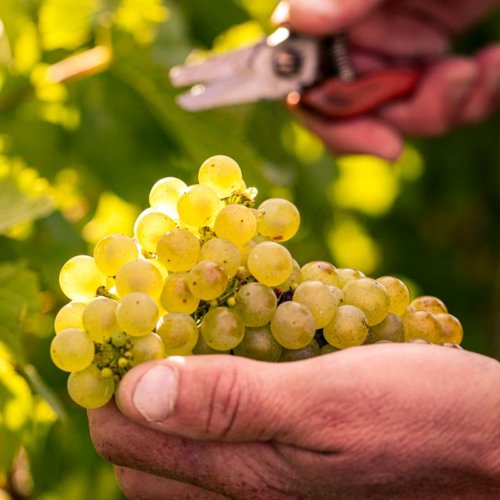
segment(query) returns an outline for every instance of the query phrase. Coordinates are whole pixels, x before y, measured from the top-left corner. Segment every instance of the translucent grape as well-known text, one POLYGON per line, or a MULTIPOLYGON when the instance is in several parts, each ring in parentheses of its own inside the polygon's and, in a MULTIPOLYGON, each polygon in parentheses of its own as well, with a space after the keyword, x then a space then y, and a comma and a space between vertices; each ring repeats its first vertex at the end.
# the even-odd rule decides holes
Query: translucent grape
POLYGON ((208 186, 216 192, 219 197, 224 198, 229 196, 235 191, 244 188, 244 184, 241 170, 236 161, 229 157, 224 155, 217 155, 211 157, 204 161, 199 170, 198 175, 199 183, 208 186))
POLYGON ((409 341, 413 339, 422 339, 434 343, 439 343, 441 338, 442 332, 440 324, 433 314, 428 311, 419 310, 411 311, 411 310, 405 314, 403 318, 405 341, 409 341))
POLYGON ((207 186, 199 184, 195 184, 186 188, 181 195, 177 204, 177 208, 180 219, 189 224, 198 228, 211 225, 214 219, 221 207, 221 203, 215 191, 207 186))
POLYGON ((132 356, 130 363, 131 367, 148 361, 157 359, 161 359, 165 357, 165 348, 162 339, 155 333, 152 332, 140 337, 131 337, 130 339, 132 346, 130 349, 132 356))
POLYGON ((96 297, 96 293, 98 288, 105 285, 107 280, 106 275, 98 269, 93 258, 85 255, 78 255, 68 260, 63 266, 60 272, 59 279, 60 286, 64 294, 73 301, 77 301, 86 302, 96 297))
POLYGON ((269 324, 254 328, 248 326, 245 330, 245 334, 240 344, 233 349, 235 355, 257 360, 271 362, 278 361, 282 352, 282 348, 275 340, 271 333, 269 324))
POLYGON ((338 268, 337 271, 338 282, 337 286, 342 289, 348 282, 362 278, 364 278, 365 274, 358 270, 350 268, 338 268))
POLYGON ((70 372, 83 370, 92 363, 94 356, 94 344, 87 334, 83 330, 75 328, 69 328, 62 331, 53 338, 50 349, 51 359, 57 367, 64 371, 70 372))
POLYGON ((84 370, 71 373, 68 378, 67 387, 68 392, 73 401, 84 408, 93 409, 103 406, 110 400, 114 393, 115 384, 112 378, 101 377, 101 372, 94 363, 84 370))
POLYGON ((251 282, 241 287, 237 293, 235 310, 239 313, 245 325, 252 327, 259 327, 265 325, 271 321, 277 306, 277 299, 275 293, 269 288, 261 283, 251 282))
POLYGON ((217 215, 215 219, 213 229, 218 237, 223 238, 232 242, 236 245, 240 247, 244 245, 255 236, 257 229, 257 220, 252 210, 244 205, 238 204, 230 204, 222 208, 217 215))
POLYGON ((120 268, 116 276, 116 289, 119 296, 123 297, 130 293, 137 292, 145 293, 155 298, 159 298, 163 285, 163 279, 159 269, 147 260, 138 260, 127 263, 120 268))
POLYGON ((272 198, 264 201, 258 208, 258 224, 257 228, 258 232, 274 241, 283 242, 292 238, 298 230, 300 223, 300 214, 294 204, 287 200, 279 198, 272 198))
POLYGON ((203 319, 201 326, 201 334, 206 343, 211 347, 220 351, 223 351, 235 348, 243 339, 245 332, 245 327, 238 313, 226 307, 216 307, 209 310, 203 319))
POLYGON ((393 342, 404 342, 404 331, 403 322, 400 317, 393 313, 388 313, 385 319, 381 322, 369 328, 369 333, 370 343, 374 343, 381 340, 389 340, 393 342))
POLYGON ((299 284, 303 281, 302 275, 301 268, 297 261, 292 258, 292 271, 288 279, 284 282, 280 284, 276 287, 281 291, 295 290, 299 284))
POLYGON ((304 281, 298 286, 293 295, 293 301, 300 303, 306 307, 311 313, 315 321, 316 329, 322 328, 331 321, 335 313, 337 305, 337 299, 327 285, 319 281, 304 281))
POLYGON ((70 302, 59 310, 55 318, 54 323, 54 329, 56 334, 60 333, 63 330, 69 328, 74 328, 83 329, 82 319, 82 315, 85 308, 86 308, 87 304, 80 302, 70 302))
POLYGON ((384 276, 376 280, 385 287, 390 301, 389 308, 389 312, 401 317, 405 313, 410 301, 410 293, 405 283, 401 280, 395 277, 389 276, 384 276))
POLYGON ((147 251, 151 253, 156 253, 158 242, 163 235, 176 228, 176 222, 163 212, 147 209, 141 213, 137 219, 134 226, 134 235, 141 246, 147 251))
POLYGON ((291 350, 292 349, 283 349, 281 356, 279 360, 281 362, 299 361, 305 359, 307 359, 318 356, 320 353, 320 349, 317 341, 313 338, 309 344, 303 348, 291 350))
POLYGON ((177 207, 177 202, 183 190, 187 188, 187 185, 180 179, 173 177, 167 177, 159 180, 153 185, 149 195, 149 203, 152 208, 163 212, 173 219, 178 218, 177 207))
POLYGON ((97 243, 94 249, 94 257, 95 263, 100 270, 108 276, 115 276, 120 268, 122 266, 128 262, 135 260, 139 258, 139 250, 133 238, 120 234, 110 234, 100 239, 97 243))
POLYGON ((439 324, 441 329, 440 343, 447 343, 460 344, 463 338, 463 328, 459 320, 454 316, 450 314, 446 313, 439 313, 435 315, 435 317, 439 324))
POLYGON ((201 299, 194 296, 189 289, 188 280, 188 273, 172 273, 165 279, 163 288, 160 297, 160 302, 167 312, 176 312, 180 313, 191 314, 195 312, 201 299))
POLYGON ((187 314, 179 313, 169 313, 161 318, 157 326, 156 332, 161 338, 165 347, 165 354, 169 356, 190 354, 197 343, 199 335, 197 326, 193 318, 187 314))
POLYGON ((368 321, 369 326, 375 325, 381 322, 387 315, 389 311, 389 297, 383 285, 371 278, 362 278, 348 282, 343 289, 344 303, 356 306, 364 312, 368 321))
POLYGON ((228 279, 222 268, 216 263, 209 261, 200 261, 188 272, 188 285, 191 292, 195 297, 204 300, 212 300, 218 298, 226 290, 228 279))
POLYGON ((278 343, 282 346, 288 349, 301 349, 310 343, 314 336, 315 332, 315 322, 313 316, 305 306, 296 302, 290 301, 279 304, 271 321, 271 332, 278 343))
POLYGON ((112 299, 105 297, 99 297, 87 305, 83 313, 82 319, 83 325, 91 340, 98 342, 102 342, 109 337, 121 330, 117 322, 115 314, 118 302, 112 299))
POLYGON ((199 335, 198 341, 195 347, 193 348, 192 353, 196 355, 222 354, 229 354, 231 353, 230 349, 221 351, 213 348, 208 345, 205 341, 201 335, 199 335))
POLYGON ((257 244, 248 254, 247 267, 251 274, 260 282, 271 287, 277 286, 285 281, 290 277, 293 267, 292 257, 289 251, 283 246, 275 242, 268 241, 257 244))
POLYGON ((301 269, 301 273, 303 281, 320 281, 327 285, 335 286, 339 287, 339 283, 337 273, 337 269, 331 263, 323 261, 313 261, 305 264, 301 269))
POLYGON ((187 229, 174 229, 160 238, 157 248, 157 256, 161 263, 166 267, 169 272, 181 272, 190 270, 198 260, 200 249, 199 239, 187 229))
POLYGON ((237 270, 241 264, 241 255, 237 246, 228 240, 220 238, 212 238, 204 243, 201 249, 200 256, 200 260, 206 260, 214 262, 220 266, 228 277, 229 278, 235 275, 237 270))
POLYGON ((120 299, 119 303, 116 309, 116 318, 119 325, 125 332, 132 336, 141 336, 151 332, 155 327, 158 320, 158 308, 154 300, 146 294, 139 292, 133 292, 120 299))
POLYGON ((432 296, 421 296, 414 299, 409 305, 409 310, 420 310, 429 312, 433 314, 449 313, 443 301, 436 297, 432 296))
POLYGON ((326 341, 331 345, 339 349, 342 349, 363 344, 368 334, 368 322, 364 312, 360 309, 352 305, 342 305, 337 308, 336 313, 330 323, 323 328, 323 334, 326 341))
POLYGON ((330 291, 334 297, 336 306, 337 307, 343 304, 344 301, 342 289, 339 288, 335 286, 328 285, 330 291))

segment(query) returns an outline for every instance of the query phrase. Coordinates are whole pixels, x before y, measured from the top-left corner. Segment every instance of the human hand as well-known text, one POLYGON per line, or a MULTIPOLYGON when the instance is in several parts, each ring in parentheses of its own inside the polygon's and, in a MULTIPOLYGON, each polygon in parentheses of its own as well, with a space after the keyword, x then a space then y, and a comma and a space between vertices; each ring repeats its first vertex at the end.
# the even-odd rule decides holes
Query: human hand
MULTIPOLYGON (((396 66, 398 60, 410 60, 426 61, 426 69, 413 96, 400 101, 388 103, 375 111, 352 119, 329 120, 297 107, 297 116, 336 153, 370 153, 389 159, 396 159, 403 150, 403 136, 430 136, 439 135, 461 124, 478 122, 498 110, 500 99, 500 44, 484 48, 474 57, 446 56, 451 38, 475 22, 492 7, 499 4, 497 0, 324 0, 311 2, 307 0, 288 0, 280 3, 273 17, 276 23, 285 24, 297 32, 318 35, 331 34, 338 31, 346 32, 352 51, 353 63, 360 74, 396 66)), ((308 94, 308 105, 321 111, 326 92, 321 88, 308 94)))
POLYGON ((414 344, 395 344, 358 347, 303 361, 288 363, 263 363, 233 356, 194 356, 161 360, 139 365, 130 371, 120 383, 117 399, 123 415, 112 402, 102 409, 89 411, 90 428, 94 445, 100 454, 115 465, 120 486, 129 498, 163 499, 168 498, 217 498, 221 495, 240 499, 325 498, 491 498, 500 491, 500 364, 494 360, 469 352, 437 346, 414 344))

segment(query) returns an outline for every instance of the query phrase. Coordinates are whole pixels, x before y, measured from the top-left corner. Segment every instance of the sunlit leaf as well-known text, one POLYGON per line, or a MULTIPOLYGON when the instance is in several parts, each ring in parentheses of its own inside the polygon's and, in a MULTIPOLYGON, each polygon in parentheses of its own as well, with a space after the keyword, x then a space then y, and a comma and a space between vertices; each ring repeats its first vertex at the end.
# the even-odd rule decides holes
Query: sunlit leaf
POLYGON ((14 71, 18 73, 26 73, 37 63, 40 57, 40 51, 38 33, 35 24, 28 18, 24 19, 18 36, 13 44, 13 50, 14 54, 13 67, 14 71))

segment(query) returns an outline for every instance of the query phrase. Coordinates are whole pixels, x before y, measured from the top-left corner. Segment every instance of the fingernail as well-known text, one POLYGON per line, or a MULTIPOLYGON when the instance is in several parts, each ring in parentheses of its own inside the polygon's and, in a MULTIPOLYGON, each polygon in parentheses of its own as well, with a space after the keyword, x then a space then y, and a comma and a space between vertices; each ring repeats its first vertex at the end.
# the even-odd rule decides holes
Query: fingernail
POLYGON ((136 385, 133 395, 133 403, 138 412, 142 415, 145 420, 149 422, 159 422, 165 420, 173 411, 177 395, 178 379, 177 373, 171 368, 165 365, 158 365, 145 373, 136 385))
POLYGON ((277 25, 284 24, 288 21, 289 17, 289 4, 285 1, 281 1, 277 6, 273 13, 271 17, 272 22, 277 25))

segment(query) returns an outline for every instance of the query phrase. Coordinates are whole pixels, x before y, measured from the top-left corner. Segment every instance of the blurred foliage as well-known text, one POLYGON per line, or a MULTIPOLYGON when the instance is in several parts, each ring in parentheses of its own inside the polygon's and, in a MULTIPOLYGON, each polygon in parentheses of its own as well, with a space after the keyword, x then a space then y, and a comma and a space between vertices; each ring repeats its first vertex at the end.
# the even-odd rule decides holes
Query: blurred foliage
MULTIPOLYGON (((269 19, 275 0, 177 0, 1 0, 0 5, 0 496, 7 491, 17 498, 110 500, 120 498, 111 467, 97 457, 88 437, 86 415, 67 400, 64 375, 52 366, 48 354, 54 313, 65 302, 57 283, 59 267, 72 255, 90 252, 98 237, 111 231, 130 233, 135 216, 146 206, 149 189, 159 177, 177 176, 194 183, 196 170, 204 158, 220 152, 234 157, 242 166, 247 183, 258 187, 262 197, 285 196, 297 203, 303 216, 302 228, 290 246, 299 260, 328 259, 339 266, 355 266, 372 275, 397 274, 411 282, 415 292, 439 295, 465 325, 465 348, 491 355, 498 354, 500 347, 497 305, 500 300, 498 267, 499 207, 498 203, 499 129, 498 117, 441 138, 414 142, 395 165, 369 156, 335 158, 278 103, 261 103, 193 114, 178 109, 167 75, 169 68, 186 60, 249 43, 272 29, 269 19)), ((456 42, 460 52, 471 52, 496 38, 498 11, 456 42)))

